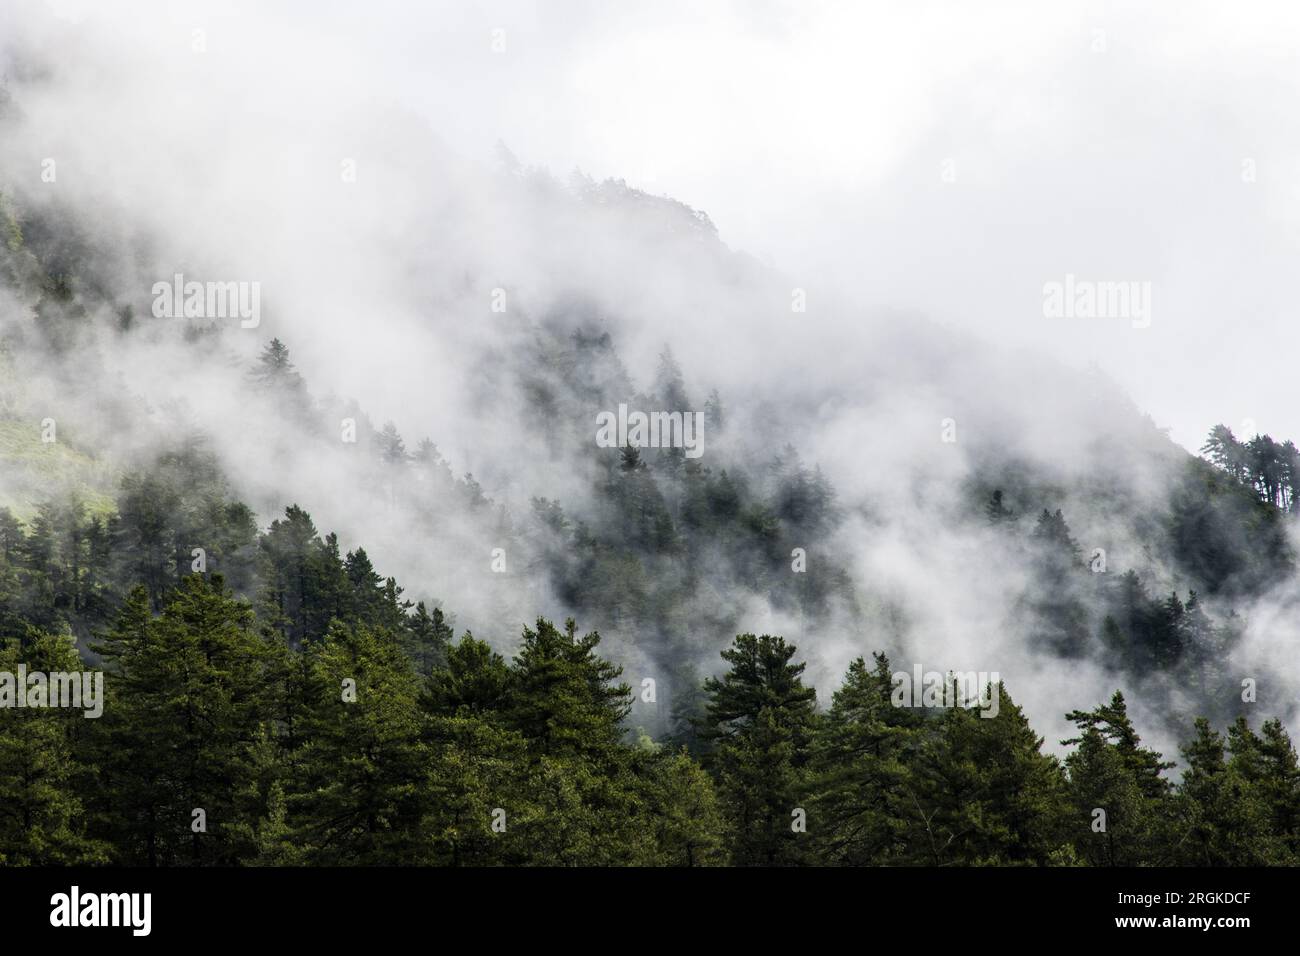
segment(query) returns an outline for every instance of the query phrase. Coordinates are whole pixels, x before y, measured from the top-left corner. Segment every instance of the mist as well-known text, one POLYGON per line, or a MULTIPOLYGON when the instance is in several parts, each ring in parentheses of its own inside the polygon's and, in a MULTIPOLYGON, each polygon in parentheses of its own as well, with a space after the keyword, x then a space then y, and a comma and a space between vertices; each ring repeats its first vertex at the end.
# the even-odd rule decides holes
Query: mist
MULTIPOLYGON (((981 520, 987 491, 1003 486, 1026 531, 1039 511, 1061 509, 1085 554, 1101 547, 1114 571, 1137 569, 1153 594, 1195 586, 1134 515, 1164 509, 1163 495, 1216 421, 1300 435, 1287 369, 1297 333, 1284 320, 1286 262, 1296 253, 1294 162, 1300 136, 1290 112, 1296 12, 1262 3, 1231 32, 1206 6, 1164 5, 1141 15, 1111 4, 1005 5, 985 14, 932 5, 866 13, 854 5, 721 5, 701 13, 675 3, 634 14, 592 4, 399 7, 358 22, 346 6, 18 2, 0 11, 0 54, 11 103, 0 151, 0 190, 26 211, 76 226, 102 309, 68 360, 18 348, 24 379, 13 407, 35 419, 55 417, 109 475, 191 431, 203 433, 263 527, 295 501, 419 599, 444 603, 462 627, 508 651, 526 620, 572 614, 539 561, 548 544, 529 524, 532 498, 554 499, 579 518, 596 514, 596 413, 656 394, 659 355, 670 348, 694 409, 716 388, 729 412, 725 429, 704 435, 704 464, 767 463, 790 444, 835 487, 838 520, 803 545, 810 560, 846 567, 852 591, 812 625, 746 585, 724 543, 671 647, 613 619, 594 621, 634 687, 647 675, 669 684, 674 655, 710 674, 734 632, 781 633, 798 645, 824 705, 852 658, 880 649, 931 669, 997 671, 1052 749, 1074 730, 1064 713, 1126 690, 1137 724, 1157 749, 1177 755, 1165 709, 1177 686, 1155 697, 1095 656, 1063 663, 1042 647, 1019 601, 1035 575, 1036 554, 981 520), (349 416, 394 424, 409 446, 430 437, 457 478, 471 473, 494 506, 474 513, 410 487, 385 488, 363 453, 339 440, 336 424, 349 416), (197 337, 192 322, 152 319, 152 286, 179 273, 196 281, 259 282, 262 314, 255 329, 229 318, 197 337), (1152 283, 1152 323, 1044 318, 1043 285, 1066 277, 1152 283), (248 371, 273 336, 284 341, 316 404, 316 433, 249 385, 248 371), (536 360, 574 335, 610 335, 611 365, 578 370, 579 391, 536 360), (539 382, 557 397, 551 417, 535 414, 539 382), (1021 496, 1013 491, 1017 470, 1036 476, 1021 496), (119 412, 137 401, 152 410, 144 419, 119 412), (491 570, 497 547, 506 550, 506 575, 491 570)), ((1246 621, 1230 669, 1270 681, 1269 710, 1297 728, 1294 608, 1300 583, 1290 571, 1266 594, 1210 602, 1246 621)), ((0 301, 7 331, 30 325, 32 302, 0 301)))

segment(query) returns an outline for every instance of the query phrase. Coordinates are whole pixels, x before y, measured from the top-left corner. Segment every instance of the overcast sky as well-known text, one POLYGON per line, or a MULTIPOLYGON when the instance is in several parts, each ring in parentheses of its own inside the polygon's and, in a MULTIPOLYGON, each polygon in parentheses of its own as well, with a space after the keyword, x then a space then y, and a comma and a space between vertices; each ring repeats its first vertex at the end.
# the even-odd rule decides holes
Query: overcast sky
POLYGON ((211 58, 267 90, 267 103, 290 105, 298 84, 329 87, 343 107, 380 98, 422 114, 456 152, 487 159, 499 138, 525 163, 615 177, 708 211, 728 245, 750 252, 813 291, 838 286, 864 304, 907 307, 998 341, 1034 346, 1077 365, 1098 364, 1182 444, 1195 449, 1210 426, 1222 419, 1240 433, 1247 418, 1276 436, 1300 439, 1294 365, 1300 339, 1290 278, 1300 257, 1300 111, 1296 110, 1300 60, 1300 5, 1285 2, 1128 4, 1091 2, 963 3, 670 2, 422 3, 373 2, 128 4, 105 0, 53 0, 49 6, 68 18, 92 16, 114 31, 183 45, 201 28, 211 58), (1118 319, 1050 319, 1043 316, 1043 285, 1069 274, 1089 280, 1151 283, 1151 327, 1118 319))

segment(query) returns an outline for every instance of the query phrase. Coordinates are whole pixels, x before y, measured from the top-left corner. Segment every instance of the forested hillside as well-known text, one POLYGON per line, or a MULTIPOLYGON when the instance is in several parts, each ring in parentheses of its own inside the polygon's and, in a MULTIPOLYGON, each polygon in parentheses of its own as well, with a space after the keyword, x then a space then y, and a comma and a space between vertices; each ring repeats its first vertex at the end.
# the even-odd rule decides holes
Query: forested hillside
POLYGON ((89 646, 108 674, 101 718, 66 709, 8 710, 0 727, 0 860, 11 865, 99 862, 144 865, 422 864, 733 865, 841 864, 1244 865, 1300 863, 1300 773, 1291 741, 1277 719, 1253 729, 1243 716, 1219 732, 1203 719, 1187 727, 1180 782, 1170 781, 1169 762, 1143 745, 1121 695, 1068 715, 1080 731, 1063 761, 1049 754, 1006 688, 999 684, 948 707, 898 706, 890 663, 883 654, 857 659, 820 707, 795 647, 778 636, 740 634, 723 654, 723 669, 698 688, 702 704, 687 741, 656 741, 625 722, 636 689, 601 655, 599 634, 538 619, 509 660, 467 632, 456 639, 444 611, 406 602, 396 581, 380 577, 359 547, 345 556, 297 506, 259 535, 238 505, 226 502, 217 525, 230 539, 230 565, 257 597, 241 600, 221 574, 112 569, 114 546, 54 538, 46 523, 26 535, 7 520, 3 549, 4 669, 52 673, 85 667, 66 630, 68 620, 107 620, 89 646), (133 573, 153 583, 116 590, 133 573), (66 565, 79 552, 86 566, 66 565))
MULTIPOLYGON (((740 865, 811 864, 1293 864, 1300 861, 1300 768, 1281 722, 1236 720, 1186 724, 1176 784, 1168 761, 1143 745, 1121 695, 1068 715, 1080 730, 1063 759, 1050 755, 1005 686, 989 687, 999 706, 897 706, 892 664, 863 637, 864 653, 819 701, 796 647, 779 636, 736 635, 712 676, 665 700, 603 657, 598 633, 537 619, 507 656, 469 633, 454 635, 451 610, 410 602, 359 546, 345 551, 296 504, 262 531, 198 437, 121 477, 113 508, 101 515, 74 497, 43 503, 28 521, 0 510, 0 601, 5 670, 56 672, 94 664, 108 673, 102 719, 84 720, 79 711, 9 710, 0 731, 5 813, 0 852, 9 865, 82 862, 157 865, 341 863, 740 865), (672 704, 666 730, 653 737, 627 718, 636 699, 644 713, 672 704)), ((753 553, 752 587, 780 578, 790 528, 833 518, 833 491, 789 455, 773 473, 771 498, 667 455, 652 464, 630 449, 615 455, 597 491, 601 524, 571 526, 559 502, 535 501, 535 526, 552 541, 540 558, 574 605, 636 623, 690 591, 690 567, 708 539, 729 535, 753 553), (614 611, 600 602, 621 560, 659 588, 614 611), (682 569, 680 579, 656 568, 656 553, 682 569), (658 494, 661 484, 682 496, 671 506, 658 494)), ((1133 571, 1111 577, 1091 571, 1059 510, 1020 520, 999 489, 973 518, 1035 550, 1043 579, 1026 613, 1038 614, 1064 657, 1106 651, 1132 668, 1215 682, 1232 625, 1209 620, 1196 595, 1151 597, 1133 571), (1079 599, 1050 599, 1087 585, 1112 608, 1095 634, 1079 599)), ((490 507, 471 480, 455 480, 428 442, 409 455, 392 427, 377 431, 371 448, 384 467, 410 470, 471 509, 490 507)), ((1245 514, 1285 520, 1250 472, 1193 464, 1190 473, 1245 514)), ((269 343, 252 377, 305 401, 282 343, 269 343)), ((814 615, 826 598, 794 589, 787 599, 814 615)))
MULTIPOLYGON (((456 439, 402 432, 299 362, 299 343, 273 319, 254 347, 227 323, 152 316, 144 294, 157 253, 144 232, 99 222, 69 203, 0 198, 0 674, 104 671, 103 715, 6 703, 0 714, 0 863, 152 865, 415 864, 456 865, 1291 865, 1300 863, 1300 770, 1286 727, 1296 718, 1295 675, 1279 666, 1296 602, 1294 541, 1300 461, 1294 444, 1214 426, 1199 458, 1182 451, 1106 386, 1062 369, 1028 372, 1068 382, 1060 407, 1010 410, 984 389, 986 355, 924 328, 896 330, 849 403, 818 381, 767 381, 762 367, 734 391, 687 375, 667 334, 652 365, 624 363, 644 345, 635 302, 612 303, 577 280, 502 317, 488 339, 422 357, 427 375, 475 413, 437 421, 456 439), (594 444, 594 416, 623 404, 703 417, 707 451, 594 444), (899 699, 899 674, 969 670, 989 676, 981 687, 899 699), (1022 435, 1036 423, 1053 436, 1046 452, 1022 435), (944 439, 949 408, 960 408, 960 442, 944 439)), ((700 270, 717 298, 785 286, 719 241, 708 216, 667 198, 577 175, 567 185, 508 163, 488 185, 548 222, 614 224, 661 252, 663 274, 700 270)), ((451 305, 489 298, 480 277, 467 274, 451 305)))

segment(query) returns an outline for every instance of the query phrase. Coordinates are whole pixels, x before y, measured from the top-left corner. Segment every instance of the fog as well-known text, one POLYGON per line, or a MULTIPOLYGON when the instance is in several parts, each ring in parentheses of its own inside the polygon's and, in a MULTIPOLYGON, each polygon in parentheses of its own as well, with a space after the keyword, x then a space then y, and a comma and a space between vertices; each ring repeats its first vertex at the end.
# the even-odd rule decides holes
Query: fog
MULTIPOLYGON (((1061 485, 1060 498, 1015 506, 1062 508, 1083 549, 1106 548, 1113 569, 1138 568, 1154 593, 1189 586, 1131 525, 1214 423, 1252 423, 1280 439, 1300 436, 1290 368, 1300 334, 1285 318, 1288 268, 1296 253, 1300 132, 1293 109, 1300 13, 1283 4, 1210 5, 1008 4, 978 9, 958 4, 657 4, 639 11, 607 4, 343 4, 6 2, 0 12, 0 54, 18 116, 0 147, 0 189, 28 208, 77 211, 105 288, 143 320, 128 337, 99 330, 78 346, 86 368, 32 372, 28 397, 88 432, 105 392, 138 396, 157 412, 144 421, 97 423, 100 453, 125 459, 188 423, 210 434, 237 488, 266 522, 295 500, 420 598, 444 600, 463 625, 507 648, 524 619, 567 612, 537 575, 494 578, 487 565, 504 519, 441 509, 439 538, 428 538, 374 488, 371 472, 330 436, 309 440, 247 387, 245 371, 271 336, 282 338, 317 398, 344 416, 352 399, 376 425, 392 419, 411 448, 424 435, 519 523, 536 495, 581 511, 593 477, 594 408, 539 430, 521 389, 540 327, 605 329, 635 389, 650 390, 659 353, 670 345, 697 406, 717 387, 733 418, 704 454, 759 461, 791 442, 835 484, 843 521, 808 553, 844 559, 860 606, 836 609, 834 625, 811 633, 719 570, 699 602, 731 607, 742 630, 784 632, 802 647, 823 705, 851 657, 888 646, 933 669, 998 671, 1051 746, 1070 731, 1064 710, 1094 705, 1123 680, 1090 662, 1066 665, 1031 648, 1015 605, 1031 560, 980 523, 965 497, 993 458, 1026 462, 1061 485), (232 320, 200 348, 150 314, 154 281, 187 278, 261 283, 261 324, 249 330, 232 320), (1151 321, 1045 318, 1043 285, 1066 278, 1151 283, 1151 321), (679 205, 577 200, 573 167, 703 210, 718 234, 679 205), (1097 501, 1088 490, 1118 471, 1127 487, 1123 507, 1097 501), (955 422, 956 442, 941 441, 943 420, 955 422)), ((1233 668, 1278 678, 1268 712, 1290 717, 1300 678, 1286 652, 1296 581, 1255 607, 1233 668)), ((631 633, 607 635, 634 683, 665 665, 631 633)), ((1131 700, 1138 724, 1168 754, 1176 746, 1142 697, 1131 700)), ((730 634, 691 635, 707 670, 730 634)), ((6 302, 3 322, 24 322, 24 303, 6 302)))

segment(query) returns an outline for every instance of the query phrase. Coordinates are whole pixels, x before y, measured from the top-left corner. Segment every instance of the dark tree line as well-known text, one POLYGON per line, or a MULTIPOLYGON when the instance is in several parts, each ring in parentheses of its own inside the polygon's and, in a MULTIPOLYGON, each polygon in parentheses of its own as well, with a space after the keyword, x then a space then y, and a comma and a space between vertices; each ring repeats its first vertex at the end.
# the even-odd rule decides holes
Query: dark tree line
POLYGON ((1297 491, 1300 487, 1300 451, 1292 441, 1278 442, 1267 435, 1257 435, 1246 441, 1239 441, 1229 428, 1221 424, 1212 429, 1201 451, 1210 462, 1239 482, 1254 490, 1260 499, 1284 511, 1293 511, 1297 506, 1297 491))
MULTIPOLYGON (((1300 776, 1293 747, 1279 721, 1234 721, 1221 734, 1203 719, 1191 728, 1179 784, 1167 777, 1171 765, 1142 744, 1120 693, 1096 709, 1068 714, 1079 730, 1064 761, 1050 755, 1004 686, 987 687, 998 708, 898 706, 889 661, 881 654, 855 660, 823 710, 793 646, 778 636, 740 634, 722 656, 725 670, 703 682, 691 747, 659 744, 626 723, 635 690, 599 652, 600 635, 540 620, 527 628, 509 660, 469 633, 456 639, 442 610, 411 605, 359 548, 341 556, 334 535, 320 536, 304 510, 292 507, 242 553, 255 583, 252 598, 240 598, 220 573, 182 573, 155 597, 143 582, 129 589, 88 644, 107 675, 103 717, 91 721, 68 709, 0 710, 0 858, 8 865, 82 863, 157 865, 800 865, 957 865, 1294 864, 1300 862, 1300 776)), ((113 549, 83 551, 71 585, 66 532, 41 570, 37 530, 9 520, 0 547, 0 582, 56 573, 62 584, 36 586, 23 601, 50 601, 40 625, 16 609, 8 589, 0 670, 62 671, 85 667, 63 615, 114 576, 97 562, 113 549)), ((1043 532, 1065 550, 1064 525, 1050 515, 1043 532)))

